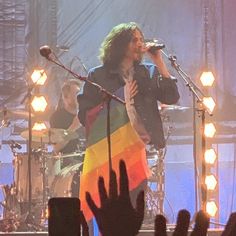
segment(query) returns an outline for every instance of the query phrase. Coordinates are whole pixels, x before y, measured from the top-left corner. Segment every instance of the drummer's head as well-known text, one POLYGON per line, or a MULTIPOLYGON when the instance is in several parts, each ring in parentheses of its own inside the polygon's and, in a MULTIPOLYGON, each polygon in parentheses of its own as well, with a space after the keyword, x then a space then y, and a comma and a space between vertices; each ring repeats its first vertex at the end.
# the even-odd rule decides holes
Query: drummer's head
POLYGON ((76 109, 78 108, 77 97, 77 95, 80 89, 80 82, 78 80, 74 79, 70 79, 65 82, 62 87, 62 96, 63 104, 65 108, 76 109))

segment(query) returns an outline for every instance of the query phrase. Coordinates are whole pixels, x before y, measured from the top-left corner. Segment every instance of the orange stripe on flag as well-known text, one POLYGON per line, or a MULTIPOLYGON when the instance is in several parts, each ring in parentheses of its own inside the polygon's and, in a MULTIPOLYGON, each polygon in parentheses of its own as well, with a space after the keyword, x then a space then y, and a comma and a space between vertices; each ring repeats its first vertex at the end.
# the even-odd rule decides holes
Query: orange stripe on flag
MULTIPOLYGON (((112 154, 112 158, 120 153, 129 152, 131 156, 132 152, 130 148, 131 147, 135 144, 139 149, 143 149, 144 148, 144 144, 143 143, 138 136, 134 131, 130 123, 128 123, 118 129, 113 133, 111 134, 112 154)), ((103 139, 97 142, 97 143, 90 146, 86 149, 84 162, 83 169, 83 175, 93 171, 101 166, 107 162, 108 162, 108 147, 107 140, 108 139, 104 138, 103 139)))
MULTIPOLYGON (((112 158, 112 167, 117 174, 117 179, 119 179, 119 162, 122 158, 126 164, 129 181, 129 190, 133 190, 149 176, 149 170, 147 167, 145 151, 142 144, 141 147, 138 141, 137 143, 129 147, 125 150, 112 158)), ((80 193, 81 207, 84 213, 87 220, 91 219, 92 215, 85 201, 85 192, 88 191, 95 200, 96 204, 100 204, 98 196, 98 191, 97 182, 99 176, 103 176, 105 181, 106 188, 108 189, 109 174, 109 170, 108 161, 101 166, 86 174, 81 176, 80 185, 80 193)))

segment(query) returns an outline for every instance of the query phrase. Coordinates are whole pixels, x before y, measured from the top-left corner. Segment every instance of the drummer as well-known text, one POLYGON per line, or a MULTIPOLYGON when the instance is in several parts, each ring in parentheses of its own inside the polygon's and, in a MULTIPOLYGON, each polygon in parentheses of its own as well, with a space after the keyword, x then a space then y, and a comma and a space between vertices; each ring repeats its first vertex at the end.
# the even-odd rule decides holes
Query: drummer
MULTIPOLYGON (((80 89, 80 82, 74 79, 70 79, 65 82, 62 87, 61 92, 61 97, 58 104, 57 108, 50 118, 50 127, 53 128, 65 129, 74 132, 78 132, 78 136, 82 137, 84 132, 77 115, 78 111, 77 95, 80 89)), ((78 138, 68 141, 66 140, 62 142, 54 144, 53 149, 56 154, 62 153, 60 154, 70 154, 79 151, 80 138, 78 138)), ((62 159, 61 168, 78 163, 78 156, 73 157, 65 158, 62 159)))

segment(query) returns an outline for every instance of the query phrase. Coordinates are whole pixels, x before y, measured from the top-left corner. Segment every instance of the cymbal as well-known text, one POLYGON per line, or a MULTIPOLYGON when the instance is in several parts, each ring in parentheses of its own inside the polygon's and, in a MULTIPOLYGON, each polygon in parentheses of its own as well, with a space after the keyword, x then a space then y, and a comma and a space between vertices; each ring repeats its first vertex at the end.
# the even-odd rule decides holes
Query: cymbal
MULTIPOLYGON (((0 112, 0 119, 6 118, 11 119, 24 119, 28 118, 29 114, 28 112, 22 109, 16 110, 17 109, 12 110, 14 109, 10 109, 4 108, 6 109, 1 109, 0 112)), ((34 116, 32 113, 32 117, 34 116)))
POLYGON ((180 111, 190 109, 190 107, 186 107, 177 105, 170 105, 162 104, 158 107, 160 111, 173 111, 177 110, 180 111))
MULTIPOLYGON (((75 132, 63 129, 62 129, 48 128, 50 129, 45 129, 40 131, 32 130, 32 141, 36 142, 49 143, 56 144, 54 143, 59 143, 65 141, 70 141, 70 140, 78 138, 78 134, 75 132)), ((29 139, 29 130, 26 130, 21 133, 21 136, 26 139, 29 139)))
POLYGON ((53 158, 58 159, 70 158, 74 157, 79 158, 83 158, 84 152, 73 152, 75 153, 62 154, 54 155, 49 158, 53 158))

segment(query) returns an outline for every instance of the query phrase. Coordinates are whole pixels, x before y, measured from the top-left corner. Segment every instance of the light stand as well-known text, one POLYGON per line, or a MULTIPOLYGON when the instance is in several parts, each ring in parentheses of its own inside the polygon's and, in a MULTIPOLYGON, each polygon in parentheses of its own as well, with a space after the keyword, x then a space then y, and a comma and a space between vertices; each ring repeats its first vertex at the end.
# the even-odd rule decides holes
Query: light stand
MULTIPOLYGON (((164 55, 168 58, 171 63, 172 66, 177 72, 183 80, 191 92, 193 97, 193 112, 194 120, 193 118, 194 136, 194 144, 193 148, 194 160, 195 182, 195 200, 196 204, 195 206, 197 212, 198 208, 198 199, 197 195, 198 191, 198 187, 197 189, 198 184, 197 179, 198 181, 197 165, 196 144, 196 117, 195 113, 196 111, 200 114, 201 118, 201 147, 202 155, 204 154, 206 146, 205 138, 204 133, 205 118, 205 114, 207 110, 204 105, 201 97, 205 97, 204 94, 199 87, 195 84, 187 73, 183 71, 183 70, 177 62, 177 57, 172 55, 168 56, 163 50, 161 50, 164 55), (196 108, 196 102, 198 103, 200 108, 196 108)), ((207 194, 206 187, 204 181, 204 180, 206 173, 206 167, 204 161, 202 157, 201 164, 201 205, 200 203, 201 209, 205 209, 207 198, 207 194)), ((211 115, 213 114, 208 113, 211 115)))

